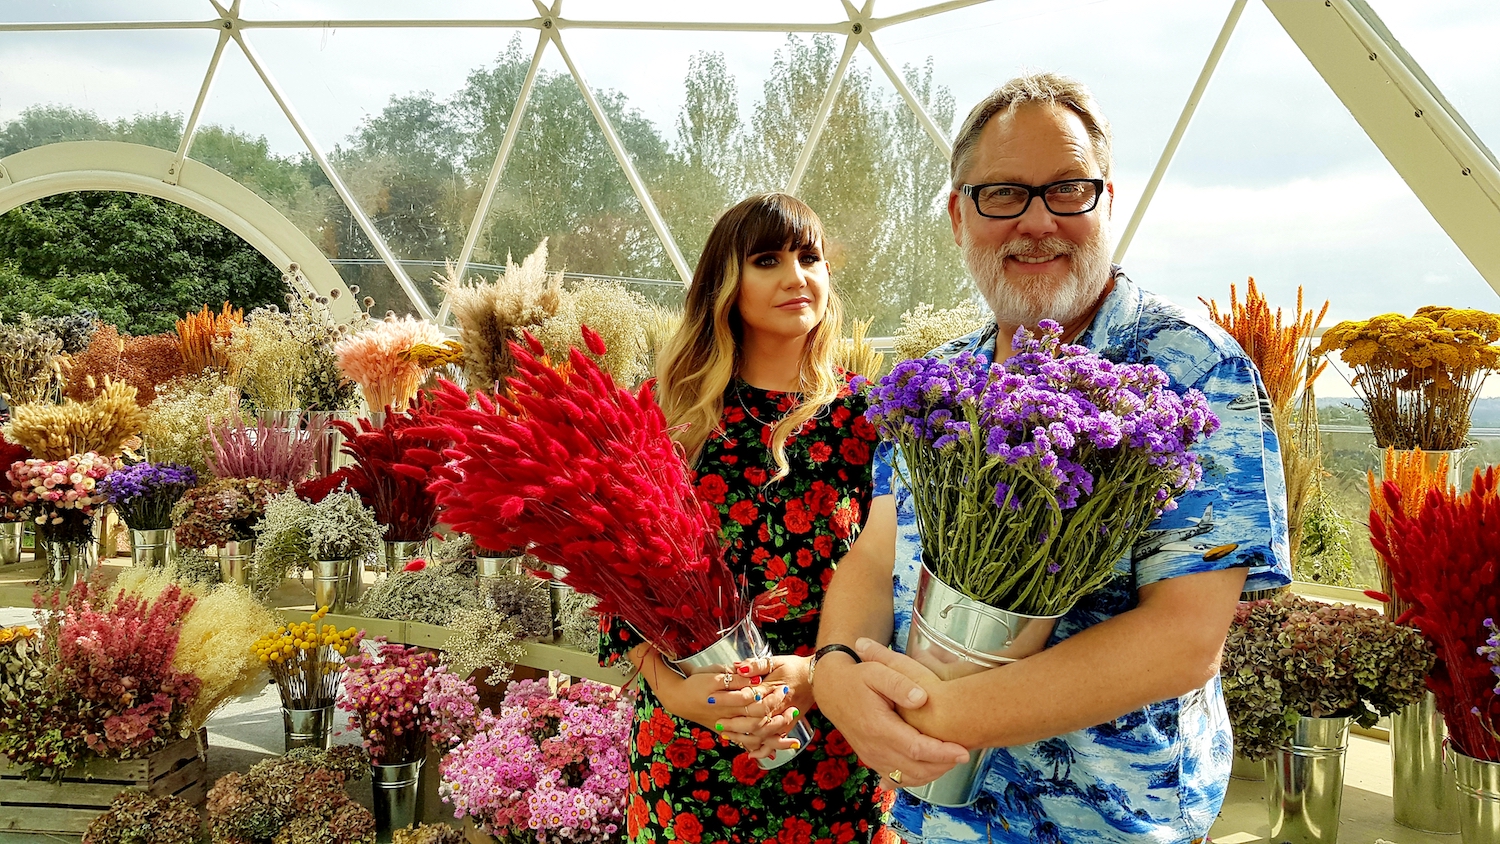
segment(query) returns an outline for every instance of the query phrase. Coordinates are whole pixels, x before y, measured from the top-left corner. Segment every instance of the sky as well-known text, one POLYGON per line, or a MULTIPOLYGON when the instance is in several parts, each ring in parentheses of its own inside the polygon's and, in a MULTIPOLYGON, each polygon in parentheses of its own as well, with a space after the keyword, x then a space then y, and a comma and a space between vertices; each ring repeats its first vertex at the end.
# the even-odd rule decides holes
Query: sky
MULTIPOLYGON (((1299 285, 1310 303, 1331 302, 1329 322, 1436 304, 1497 310, 1496 294, 1443 232, 1262 4, 1248 4, 1198 111, 1126 257, 1126 268, 1141 285, 1196 309, 1198 296, 1226 302, 1230 287, 1252 276, 1274 304, 1293 305, 1299 285)), ((935 81, 951 89, 962 114, 994 86, 1022 70, 1056 70, 1090 84, 1115 127, 1115 229, 1123 230, 1230 7, 1230 0, 993 0, 880 31, 875 40, 895 67, 933 62, 935 81)), ((528 52, 535 44, 534 29, 376 29, 316 27, 298 30, 253 30, 247 36, 325 151, 396 95, 425 90, 444 98, 460 88, 470 70, 489 64, 518 31, 528 52)), ((115 118, 153 110, 190 111, 214 46, 212 31, 0 34, 0 123, 33 104, 63 103, 115 118)), ((673 137, 689 58, 702 49, 722 52, 738 85, 747 118, 785 34, 669 33, 570 29, 563 38, 591 87, 619 90, 668 137, 673 137)), ((1500 5, 1490 0, 1369 0, 1375 11, 1492 151, 1500 144, 1500 5)), ((704 3, 687 0, 564 0, 563 16, 574 19, 695 19, 834 22, 845 18, 838 0, 764 0, 704 3)), ((354 17, 531 18, 536 9, 526 0, 242 0, 244 18, 316 20, 354 17)), ((305 149, 243 57, 229 48, 202 120, 265 136, 274 151, 291 154, 305 149)), ((0 0, 0 21, 209 19, 217 16, 207 0, 0 0)), ((875 0, 877 16, 924 5, 913 0, 875 0)), ((862 51, 855 66, 870 69, 888 97, 896 94, 862 51)), ((554 50, 543 67, 566 71, 554 50)), ((1326 396, 1348 387, 1327 378, 1326 396)))

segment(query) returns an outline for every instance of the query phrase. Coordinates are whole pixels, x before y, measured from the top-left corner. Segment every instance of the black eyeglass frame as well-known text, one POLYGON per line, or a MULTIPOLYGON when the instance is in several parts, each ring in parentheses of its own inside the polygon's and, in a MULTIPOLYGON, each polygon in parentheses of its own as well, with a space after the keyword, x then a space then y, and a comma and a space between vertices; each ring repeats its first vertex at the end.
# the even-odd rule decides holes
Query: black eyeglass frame
POLYGON ((1098 201, 1104 190, 1105 180, 1096 178, 1077 178, 1060 180, 1040 186, 1003 182, 999 183, 965 184, 961 187, 961 193, 972 200, 979 215, 991 219, 1013 219, 1023 216, 1027 211, 1033 199, 1041 197, 1048 212, 1056 216, 1075 216, 1089 213, 1097 208, 1098 201), (1028 197, 1020 212, 1008 215, 994 215, 985 213, 979 206, 979 190, 986 188, 1000 186, 1011 187, 1026 190, 1028 197), (1049 188, 1072 183, 1087 183, 1094 187, 1093 203, 1087 208, 1076 211, 1056 211, 1047 201, 1045 193, 1049 188))

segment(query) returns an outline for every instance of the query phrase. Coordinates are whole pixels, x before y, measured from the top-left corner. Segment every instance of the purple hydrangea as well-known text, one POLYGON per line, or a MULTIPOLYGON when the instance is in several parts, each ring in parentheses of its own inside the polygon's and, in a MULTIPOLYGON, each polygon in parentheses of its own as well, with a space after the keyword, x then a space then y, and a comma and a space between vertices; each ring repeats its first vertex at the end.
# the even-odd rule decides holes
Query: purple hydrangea
POLYGON ((186 491, 197 485, 199 477, 191 467, 179 464, 143 462, 126 467, 111 474, 103 481, 108 499, 127 526, 134 530, 157 530, 171 527, 170 511, 186 491))
POLYGON ((1219 427, 1204 395, 1193 389, 1181 395, 1170 389, 1165 372, 1151 364, 1116 364, 1080 346, 1062 343, 1060 325, 1043 320, 1039 337, 1018 329, 1011 345, 1015 353, 1005 364, 993 364, 968 351, 950 359, 905 360, 869 389, 867 418, 903 453, 902 475, 911 488, 925 547, 945 568, 963 567, 976 587, 949 582, 981 600, 1019 599, 1025 606, 1071 604, 1085 587, 1097 588, 1107 570, 1072 578, 1069 569, 1108 567, 1149 524, 1201 479, 1201 466, 1190 448, 1219 427), (1004 552, 1024 571, 998 575, 985 564, 1004 540, 1015 546, 1020 538, 1036 553, 1004 552), (1115 554, 1109 560, 1076 562, 1094 551, 1115 554), (1036 571, 1066 582, 1049 588, 1036 571))

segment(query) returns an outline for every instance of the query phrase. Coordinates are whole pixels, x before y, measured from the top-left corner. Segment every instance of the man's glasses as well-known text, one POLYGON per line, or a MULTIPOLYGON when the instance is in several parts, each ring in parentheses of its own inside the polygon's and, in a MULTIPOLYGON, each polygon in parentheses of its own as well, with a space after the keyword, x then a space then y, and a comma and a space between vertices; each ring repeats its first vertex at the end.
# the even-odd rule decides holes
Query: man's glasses
POLYGON ((1019 217, 1025 213, 1034 197, 1041 196, 1048 212, 1060 216, 1078 215, 1094 210, 1106 183, 1101 179, 1069 179, 1038 186, 1015 183, 964 184, 961 189, 962 194, 973 199, 976 209, 981 216, 997 219, 1007 219, 1019 217))

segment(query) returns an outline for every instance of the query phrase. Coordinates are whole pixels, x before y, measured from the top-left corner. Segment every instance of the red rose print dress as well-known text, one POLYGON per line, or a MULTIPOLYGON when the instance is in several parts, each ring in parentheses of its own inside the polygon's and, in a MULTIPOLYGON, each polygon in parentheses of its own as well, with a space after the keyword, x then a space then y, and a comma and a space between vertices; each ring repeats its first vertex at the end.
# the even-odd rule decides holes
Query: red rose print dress
MULTIPOLYGON (((768 445, 771 428, 796 403, 796 394, 759 390, 737 380, 724 395, 723 431, 706 442, 695 471, 698 496, 717 507, 730 566, 748 579, 750 595, 780 587, 779 618, 761 625, 774 653, 808 655, 814 650, 819 606, 837 560, 848 550, 864 521, 871 498, 871 456, 877 433, 864 418, 865 401, 847 390, 786 444, 790 475, 766 487, 775 466, 768 445)), ((862 765, 841 735, 816 709, 807 715, 814 741, 789 763, 767 772, 736 746, 720 740, 716 733, 667 713, 642 679, 630 749, 632 777, 627 816, 628 835, 633 843, 674 841, 692 844, 844 844, 868 841, 879 826, 882 810, 877 774, 862 765)), ((627 627, 615 622, 604 635, 600 661, 613 664, 642 641, 627 627)))

